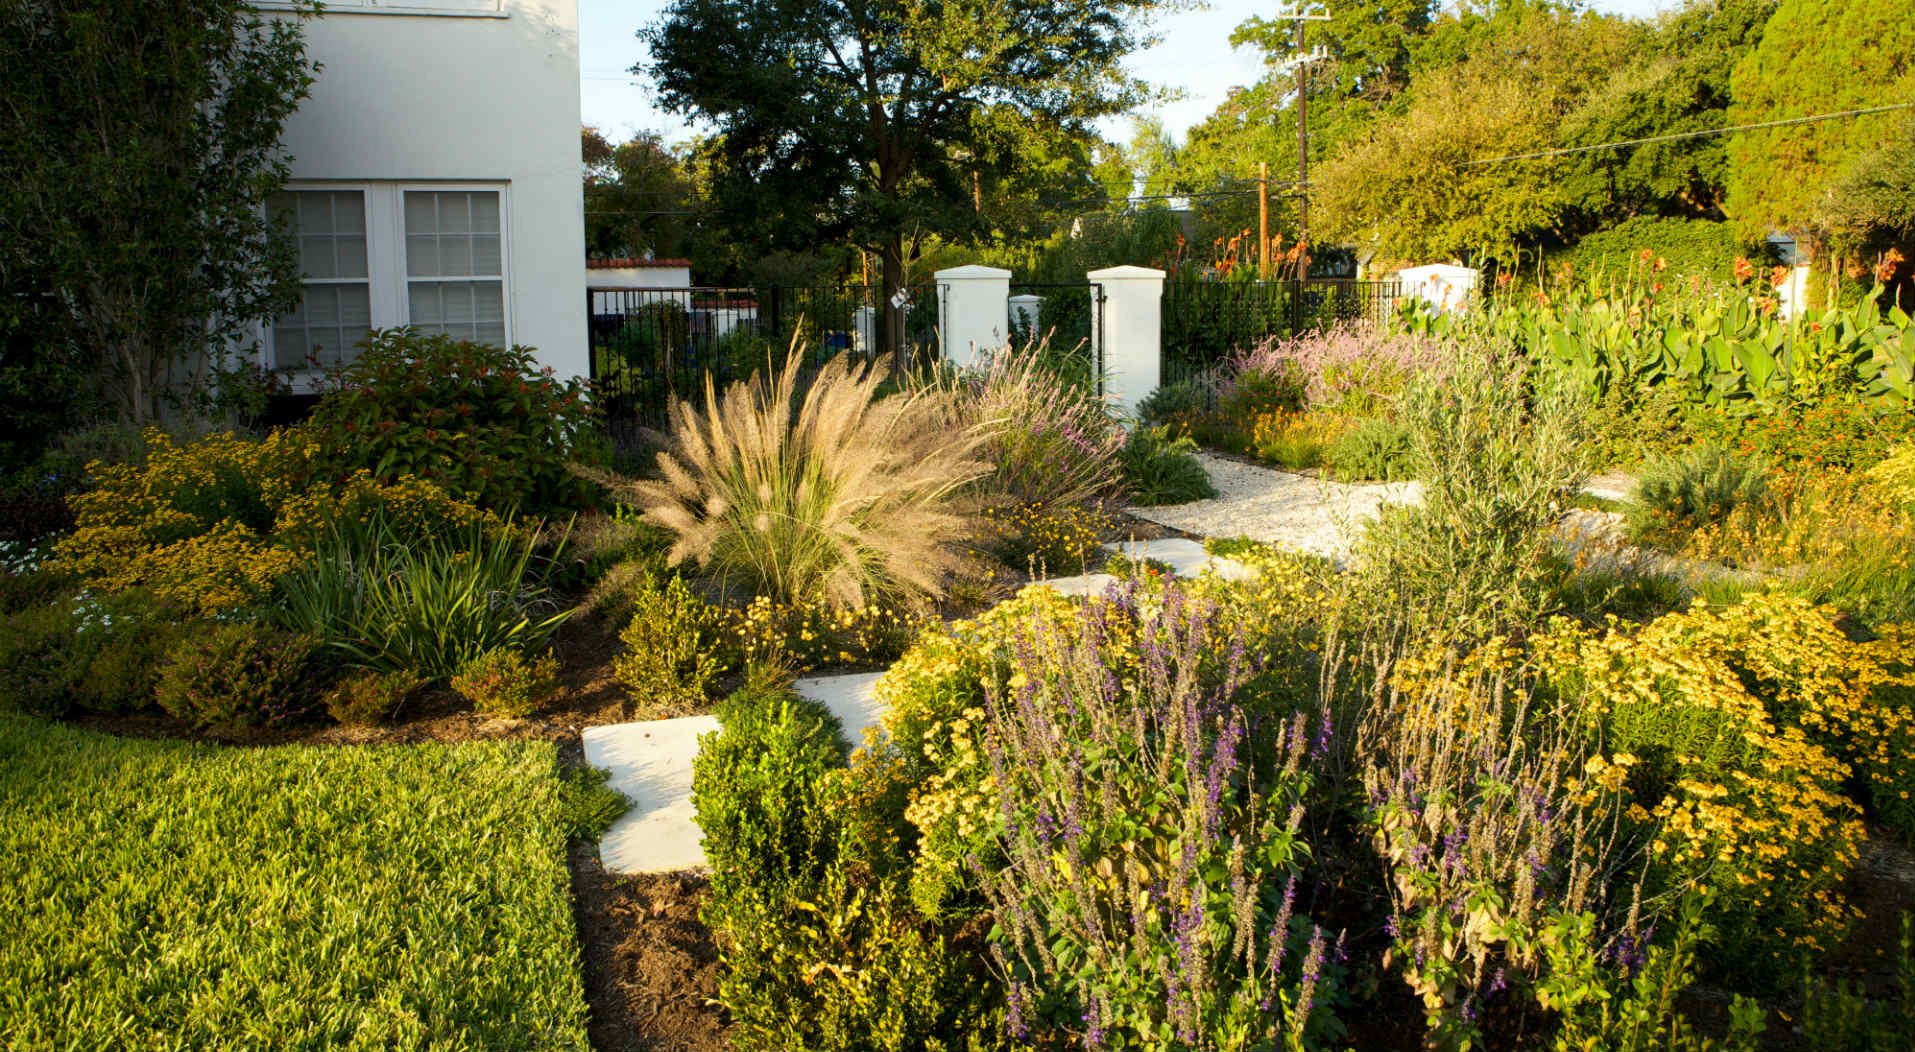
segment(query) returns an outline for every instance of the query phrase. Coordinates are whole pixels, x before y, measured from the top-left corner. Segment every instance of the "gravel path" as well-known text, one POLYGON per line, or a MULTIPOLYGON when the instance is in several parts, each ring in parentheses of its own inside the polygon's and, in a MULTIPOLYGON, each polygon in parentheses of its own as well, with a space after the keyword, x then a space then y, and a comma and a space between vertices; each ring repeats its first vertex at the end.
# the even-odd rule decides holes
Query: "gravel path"
POLYGON ((1241 536, 1339 560, 1348 555, 1350 533, 1361 521, 1373 517, 1384 503, 1411 503, 1421 498, 1418 482, 1347 484, 1239 462, 1200 452, 1197 456, 1219 494, 1218 498, 1171 506, 1130 508, 1131 515, 1193 534, 1214 538, 1233 538, 1241 536))

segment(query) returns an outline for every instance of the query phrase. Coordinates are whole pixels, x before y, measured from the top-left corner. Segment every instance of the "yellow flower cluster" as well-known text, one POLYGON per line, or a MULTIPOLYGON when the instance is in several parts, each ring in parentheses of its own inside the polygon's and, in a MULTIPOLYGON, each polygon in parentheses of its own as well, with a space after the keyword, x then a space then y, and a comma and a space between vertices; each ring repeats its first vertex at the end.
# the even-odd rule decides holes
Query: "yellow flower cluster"
MULTIPOLYGON (((1313 449, 1316 457, 1320 457, 1322 449, 1350 428, 1350 419, 1342 413, 1317 409, 1302 411, 1278 410, 1259 413, 1253 422, 1251 432, 1251 449, 1267 459, 1292 462, 1306 449, 1313 449)), ((1292 463, 1292 466, 1304 467, 1312 465, 1292 463)))
POLYGON ((1915 512, 1915 443, 1906 443, 1891 451, 1889 455, 1865 472, 1868 482, 1878 495, 1890 504, 1915 512))
POLYGON ((408 475, 392 481, 377 480, 369 471, 360 470, 336 487, 315 486, 286 500, 278 510, 273 533, 280 544, 303 549, 310 548, 329 522, 358 522, 379 514, 396 535, 407 539, 459 533, 479 523, 490 536, 507 528, 497 515, 456 497, 432 482, 408 475))
POLYGON ((1823 470, 1773 477, 1766 502, 1736 506, 1721 523, 1701 526, 1684 543, 1685 550, 1704 559, 1732 559, 1754 565, 1774 567, 1841 564, 1863 554, 1882 552, 1899 555, 1904 561, 1915 544, 1915 485, 1901 482, 1902 463, 1892 458, 1866 473, 1823 470))
POLYGON ((204 614, 258 600, 289 564, 268 550, 272 512, 306 476, 313 446, 299 432, 281 431, 259 443, 228 433, 215 434, 181 447, 155 428, 146 432, 147 456, 145 465, 92 463, 87 470, 98 480, 96 487, 71 499, 77 528, 55 545, 55 567, 110 592, 146 585, 162 597, 204 614))
POLYGON ((408 531, 480 521, 480 511, 413 477, 382 484, 363 471, 338 488, 313 483, 315 447, 300 429, 280 429, 259 442, 224 432, 180 446, 162 431, 148 430, 145 464, 89 464, 97 486, 72 498, 77 527, 54 546, 54 566, 107 592, 144 587, 194 613, 208 615, 257 602, 269 593, 276 579, 296 567, 310 551, 320 523, 328 514, 352 522, 382 507, 395 527, 408 531))
POLYGON ((1860 771, 1886 815, 1899 804, 1915 776, 1915 714, 1905 693, 1915 682, 1908 665, 1915 633, 1896 625, 1872 642, 1851 641, 1837 626, 1837 612, 1785 595, 1761 595, 1731 607, 1696 606, 1633 631, 1613 623, 1601 633, 1562 621, 1529 642, 1542 673, 1560 689, 1579 692, 1610 753, 1590 758, 1583 774, 1586 796, 1625 787, 1641 753, 1656 753, 1656 764, 1669 788, 1658 798, 1629 803, 1627 816, 1648 831, 1653 860, 1673 879, 1708 879, 1722 891, 1721 906, 1744 921, 1738 937, 1782 967, 1794 951, 1830 948, 1854 915, 1837 890, 1865 838, 1858 805, 1841 791, 1852 771, 1860 771))
POLYGON ((1109 515, 1098 509, 1074 505, 1056 508, 1038 504, 1019 504, 1008 507, 988 507, 982 515, 1000 541, 1000 548, 1008 562, 1027 561, 1032 572, 1055 575, 1080 573, 1087 569, 1086 562, 1100 551, 1100 546, 1115 524, 1109 515))
POLYGON ((880 663, 902 652, 928 621, 923 612, 886 603, 872 603, 860 607, 836 609, 819 599, 780 602, 759 594, 743 609, 716 607, 710 612, 716 629, 731 640, 738 664, 779 665, 800 673, 828 665, 880 663))

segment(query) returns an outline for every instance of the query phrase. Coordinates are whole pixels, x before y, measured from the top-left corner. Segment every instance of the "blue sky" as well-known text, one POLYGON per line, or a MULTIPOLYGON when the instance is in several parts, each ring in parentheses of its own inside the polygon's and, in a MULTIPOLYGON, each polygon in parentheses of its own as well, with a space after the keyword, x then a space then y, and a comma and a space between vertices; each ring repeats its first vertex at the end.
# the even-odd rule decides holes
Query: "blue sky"
MULTIPOLYGON (((1260 60, 1252 49, 1231 49, 1227 38, 1237 25, 1258 13, 1269 13, 1278 6, 1276 0, 1216 0, 1202 8, 1160 16, 1154 29, 1163 42, 1133 56, 1128 63, 1133 72, 1155 85, 1179 90, 1184 98, 1154 108, 1176 137, 1216 107, 1231 87, 1250 83, 1260 75, 1260 60)), ((623 72, 644 58, 644 48, 635 35, 639 27, 656 20, 668 0, 579 0, 583 119, 617 141, 640 131, 661 131, 669 142, 682 142, 697 132, 678 118, 657 109, 645 81, 623 72)), ((1594 9, 1645 17, 1678 6, 1681 0, 1595 0, 1594 9)), ((1102 128, 1107 136, 1121 141, 1129 139, 1129 120, 1119 119, 1102 128)))

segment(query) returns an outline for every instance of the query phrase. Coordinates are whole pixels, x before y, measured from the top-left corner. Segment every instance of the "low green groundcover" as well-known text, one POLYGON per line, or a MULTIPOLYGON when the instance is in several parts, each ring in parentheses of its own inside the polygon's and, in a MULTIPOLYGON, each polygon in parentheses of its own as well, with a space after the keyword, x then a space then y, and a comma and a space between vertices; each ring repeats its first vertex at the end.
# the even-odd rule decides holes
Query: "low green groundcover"
POLYGON ((566 888, 563 797, 551 742, 372 747, 225 748, 187 743, 127 740, 0 713, 0 1011, 0 1048, 432 1048, 584 1049, 586 1012, 566 888))

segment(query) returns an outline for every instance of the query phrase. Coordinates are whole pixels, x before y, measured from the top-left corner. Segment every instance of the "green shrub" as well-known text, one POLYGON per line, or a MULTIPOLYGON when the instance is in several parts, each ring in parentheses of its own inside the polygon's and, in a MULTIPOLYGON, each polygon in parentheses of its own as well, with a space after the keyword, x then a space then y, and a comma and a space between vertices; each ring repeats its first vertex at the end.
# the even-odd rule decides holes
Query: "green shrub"
POLYGON ((1120 454, 1126 484, 1135 503, 1147 506, 1178 504, 1218 496, 1201 464, 1194 455, 1196 443, 1188 437, 1172 438, 1166 428, 1141 426, 1132 429, 1120 454))
POLYGON ((68 578, 49 565, 49 548, 31 543, 0 540, 0 613, 9 613, 50 602, 68 589, 68 578))
POLYGON ((530 659, 513 647, 501 647, 473 657, 460 666, 451 678, 451 687, 472 702, 479 711, 523 719, 554 698, 561 687, 557 657, 549 652, 530 659))
POLYGON ((704 737, 694 768, 694 803, 712 871, 711 889, 700 914, 722 946, 719 1000, 731 1014, 733 1046, 742 1049, 829 1048, 875 1049, 961 1048, 993 1040, 996 1028, 992 985, 977 964, 978 946, 960 946, 912 911, 906 887, 907 857, 897 850, 903 835, 904 786, 880 768, 854 772, 844 768, 844 746, 836 722, 823 707, 777 690, 736 694, 720 708, 721 731, 704 737))
POLYGON ((1552 269, 1567 261, 1574 272, 1601 281, 1617 281, 1632 273, 1658 274, 1667 282, 1699 276, 1724 285, 1732 280, 1735 261, 1748 253, 1729 222, 1638 216, 1584 237, 1574 247, 1553 256, 1548 262, 1552 269), (1667 264, 1666 270, 1656 271, 1655 261, 1659 259, 1667 264), (1651 253, 1648 262, 1641 259, 1644 251, 1651 253))
POLYGON ((214 624, 181 639, 172 649, 160 673, 155 694, 160 707, 173 716, 203 726, 227 727, 289 722, 310 715, 316 699, 312 681, 317 640, 310 636, 285 632, 252 623, 214 624))
POLYGON ((1723 523, 1739 506, 1760 505, 1767 495, 1767 466, 1760 461, 1744 458, 1715 445, 1703 445, 1648 464, 1642 472, 1631 508, 1626 512, 1630 534, 1638 540, 1678 544, 1699 528, 1723 523))
POLYGON ((344 677, 325 694, 325 705, 328 715, 341 724, 360 726, 377 726, 389 721, 411 693, 421 685, 421 681, 406 673, 362 670, 344 677))
POLYGON ((631 799, 609 785, 610 772, 590 767, 577 767, 561 771, 560 778, 563 807, 563 825, 569 839, 599 840, 620 817, 632 808, 631 799))
POLYGON ((585 506, 591 489, 565 469, 591 422, 591 408, 580 380, 560 382, 539 367, 530 348, 516 347, 506 350, 401 328, 375 332, 315 409, 311 424, 319 445, 319 462, 342 477, 362 468, 385 480, 409 474, 435 483, 453 494, 471 493, 486 508, 542 513, 585 506))
POLYGON ((1332 440, 1325 451, 1325 463, 1344 481, 1371 480, 1394 481, 1412 478, 1416 472, 1414 437, 1405 425, 1386 417, 1369 417, 1359 421, 1332 440))
POLYGON ((1806 1047, 1828 1052, 1874 1052, 1878 1050, 1915 1048, 1915 923, 1906 911, 1901 916, 1896 994, 1872 999, 1858 984, 1845 977, 1832 983, 1805 983, 1803 993, 1802 1032, 1806 1047))
POLYGON ((709 607, 679 575, 648 571, 631 592, 632 618, 619 637, 626 650, 614 660, 614 671, 642 712, 679 714, 704 709, 709 684, 724 664, 716 652, 720 642, 709 607))
POLYGON ((1229 380, 1219 398, 1219 410, 1226 419, 1248 422, 1265 413, 1301 411, 1307 404, 1307 377, 1295 363, 1285 360, 1258 361, 1255 366, 1242 368, 1229 380))
POLYGON ((287 628, 317 637, 326 651, 345 664, 380 671, 409 673, 430 680, 446 680, 471 658, 499 648, 533 649, 543 644, 572 611, 558 607, 533 569, 536 540, 511 529, 493 530, 476 523, 457 536, 419 540, 398 536, 377 518, 362 524, 329 523, 309 560, 278 582, 285 603, 276 615, 287 628))
POLYGON ((1486 352, 1458 357, 1446 378, 1419 377, 1405 390, 1398 412, 1411 433, 1423 495, 1420 504, 1387 506, 1363 529, 1354 554, 1362 569, 1355 585, 1365 598, 1357 607, 1372 616, 1406 619, 1426 630, 1483 635, 1533 621, 1547 611, 1548 556, 1560 514, 1588 474, 1588 453, 1581 398, 1559 388, 1532 393, 1524 374, 1486 352))
POLYGON ((18 611, 0 620, 0 699, 22 711, 58 715, 77 707, 108 713, 129 713, 152 707, 159 669, 172 644, 189 629, 177 610, 138 592, 104 598, 83 593, 59 597, 48 603, 18 611))
POLYGON ((676 541, 666 556, 671 564, 697 563, 737 596, 765 595, 777 600, 820 599, 848 609, 885 598, 910 599, 941 593, 945 572, 959 565, 956 543, 970 532, 973 520, 956 501, 958 489, 986 469, 973 458, 982 436, 951 424, 955 408, 937 391, 877 396, 886 369, 841 355, 826 364, 800 396, 801 355, 795 350, 775 378, 763 373, 728 387, 722 399, 708 386, 702 409, 682 399, 671 404, 673 448, 659 457, 662 479, 634 481, 587 470, 619 500, 641 510, 645 521, 673 532, 676 541))
POLYGON ((350 1048, 587 1049, 587 1014, 567 878, 556 746, 550 742, 425 743, 392 748, 293 745, 244 749, 177 741, 135 740, 22 717, 0 716, 0 901, 28 903, 0 927, 0 1048, 260 1048, 304 1052, 350 1048))
POLYGON ((1181 417, 1207 412, 1211 407, 1211 396, 1201 385, 1187 381, 1182 381, 1158 387, 1137 404, 1136 412, 1139 422, 1147 427, 1157 427, 1172 423, 1181 417))

